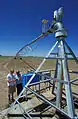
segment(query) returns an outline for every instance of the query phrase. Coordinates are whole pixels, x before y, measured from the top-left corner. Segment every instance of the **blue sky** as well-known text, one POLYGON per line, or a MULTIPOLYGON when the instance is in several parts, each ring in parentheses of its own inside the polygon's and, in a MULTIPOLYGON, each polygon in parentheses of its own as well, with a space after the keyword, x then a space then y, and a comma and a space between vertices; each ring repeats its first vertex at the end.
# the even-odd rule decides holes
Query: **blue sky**
MULTIPOLYGON (((58 9, 61 6, 65 7, 64 8, 64 18, 63 16, 64 24, 65 27, 68 31, 68 36, 66 40, 67 42, 71 47, 77 56, 78 56, 78 0, 0 0, 0 54, 5 55, 15 55, 18 50, 23 46, 34 39, 35 38, 39 35, 41 34, 41 19, 44 19, 42 18, 48 19, 51 23, 51 21, 53 18, 53 14, 54 10, 58 9)), ((51 45, 53 40, 54 42, 55 40, 54 36, 53 34, 50 38, 51 40, 51 45)), ((43 53, 46 48, 45 46, 43 49, 43 53)), ((48 39, 49 38, 45 39, 48 40, 48 39)), ((48 42, 49 41, 45 42, 48 43, 48 42)), ((49 42, 48 46, 50 44, 49 42)), ((42 40, 41 42, 43 42, 42 40)))

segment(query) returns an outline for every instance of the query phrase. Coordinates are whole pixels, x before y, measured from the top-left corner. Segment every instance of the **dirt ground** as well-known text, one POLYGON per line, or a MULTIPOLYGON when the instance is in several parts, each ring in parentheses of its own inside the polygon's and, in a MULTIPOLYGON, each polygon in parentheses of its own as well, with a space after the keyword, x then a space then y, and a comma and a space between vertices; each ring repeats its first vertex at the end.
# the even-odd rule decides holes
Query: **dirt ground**
MULTIPOLYGON (((16 72, 16 70, 20 70, 22 72, 20 73, 25 73, 29 70, 34 69, 32 70, 36 69, 42 60, 42 58, 40 58, 36 57, 35 59, 30 57, 26 60, 27 59, 21 60, 23 59, 15 59, 12 57, 2 57, 1 55, 0 60, 0 111, 3 110, 3 109, 8 107, 8 99, 7 84, 7 75, 10 69, 14 69, 16 72), (30 66, 28 65, 29 63, 30 65, 30 66)), ((43 69, 55 69, 55 61, 52 61, 50 60, 46 62, 42 68, 43 69)), ((70 73, 71 71, 72 70, 77 72, 78 70, 78 66, 75 62, 74 64, 74 61, 69 61, 70 73)), ((78 77, 78 74, 75 75, 74 73, 72 76, 71 74, 71 79, 78 77)), ((78 87, 75 88, 74 86, 74 90, 77 90, 78 88, 78 87)))

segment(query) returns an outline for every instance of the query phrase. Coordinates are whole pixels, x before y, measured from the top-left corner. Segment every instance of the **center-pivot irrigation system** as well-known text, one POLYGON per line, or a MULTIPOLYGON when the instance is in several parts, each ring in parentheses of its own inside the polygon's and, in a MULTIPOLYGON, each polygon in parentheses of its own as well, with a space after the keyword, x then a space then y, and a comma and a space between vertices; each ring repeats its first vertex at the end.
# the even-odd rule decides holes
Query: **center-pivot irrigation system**
MULTIPOLYGON (((32 50, 31 45, 42 38, 46 37, 50 34, 55 34, 56 42, 52 47, 46 56, 38 67, 39 68, 35 69, 33 67, 33 74, 29 80, 24 87, 22 91, 19 95, 15 100, 14 102, 10 107, 7 113, 8 113, 8 116, 11 117, 16 116, 16 113, 11 113, 12 108, 17 105, 22 109, 23 113, 18 115, 22 116, 22 118, 27 118, 31 119, 35 117, 37 118, 38 117, 43 118, 43 115, 41 113, 39 114, 34 113, 34 108, 31 109, 33 110, 27 110, 21 105, 23 104, 19 102, 19 98, 24 95, 22 94, 27 90, 31 92, 31 94, 34 94, 40 100, 46 104, 48 104, 49 107, 47 107, 46 111, 50 108, 54 107, 56 110, 65 116, 65 118, 76 119, 78 119, 75 108, 75 105, 76 103, 78 107, 78 102, 76 102, 74 101, 78 98, 73 97, 74 92, 73 94, 71 86, 74 82, 78 81, 78 79, 72 80, 70 80, 70 77, 68 69, 68 64, 67 60, 69 59, 68 55, 73 57, 77 64, 78 66, 78 60, 70 47, 65 40, 65 39, 67 36, 67 32, 65 28, 64 27, 63 23, 62 18, 64 14, 64 11, 62 7, 55 11, 54 12, 54 17, 52 23, 48 29, 47 27, 48 21, 46 20, 42 20, 42 34, 36 38, 36 39, 31 42, 27 44, 23 47, 17 52, 16 57, 17 58, 25 53, 27 49, 31 51, 32 50), (52 93, 54 94, 55 92, 55 101, 50 100, 48 99, 40 93, 39 93, 31 88, 31 86, 33 86, 39 84, 40 87, 40 83, 41 84, 46 82, 49 82, 50 86, 49 88, 53 87, 52 88, 52 93), (45 75, 41 72, 40 71, 41 68, 46 61, 48 59, 55 59, 56 61, 55 77, 53 78, 50 76, 45 75), (31 82, 37 74, 41 76, 41 77, 43 76, 47 78, 45 80, 41 80, 38 82, 31 83, 31 82), (57 45, 58 50, 57 53, 54 54, 53 51, 54 50, 57 45), (63 99, 64 99, 65 103, 64 104, 62 103, 63 99), (54 57, 52 57, 51 58, 52 52, 54 57), (64 94, 64 97, 63 96, 64 94)), ((39 87, 39 91, 41 91, 40 89, 39 87)), ((14 110, 17 111, 17 110, 18 109, 14 110)), ((78 94, 76 94, 77 95, 78 97, 78 94)))

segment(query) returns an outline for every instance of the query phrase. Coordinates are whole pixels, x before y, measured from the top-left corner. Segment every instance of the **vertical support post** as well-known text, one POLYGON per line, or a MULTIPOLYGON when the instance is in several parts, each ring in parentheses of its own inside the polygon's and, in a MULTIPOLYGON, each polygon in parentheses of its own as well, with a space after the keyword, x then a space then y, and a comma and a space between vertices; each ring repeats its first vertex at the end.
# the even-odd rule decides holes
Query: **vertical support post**
MULTIPOLYGON (((57 78, 58 80, 57 89, 56 102, 56 106, 59 108, 61 108, 61 104, 62 94, 62 84, 58 81, 62 80, 62 63, 61 59, 58 59, 57 63, 58 61, 57 72, 57 78)), ((59 42, 58 47, 58 57, 62 57, 61 43, 62 42, 59 42)))
MULTIPOLYGON (((27 88, 25 91, 26 100, 27 102, 27 88)), ((26 85, 27 83, 27 75, 26 77, 26 85)))
POLYGON ((49 91, 50 89, 50 80, 49 82, 49 91))
POLYGON ((42 33, 45 33, 48 29, 48 20, 44 19, 42 21, 42 33))
MULTIPOLYGON (((49 91, 51 87, 50 82, 52 81, 49 81, 49 91)), ((51 70, 49 72, 50 74, 50 78, 51 76, 51 70)))
POLYGON ((26 90, 26 102, 27 100, 27 88, 26 90))
POLYGON ((40 81, 39 83, 39 95, 40 93, 40 81))
MULTIPOLYGON (((58 59, 56 62, 56 66, 55 71, 54 78, 57 78, 57 74, 58 64, 58 59)), ((52 90, 52 94, 54 94, 55 85, 55 81, 53 79, 53 85, 52 90)))
POLYGON ((72 92, 70 81, 69 72, 68 71, 67 58, 65 54, 65 51, 64 42, 62 39, 61 42, 62 55, 64 59, 62 61, 63 69, 64 81, 67 81, 68 83, 69 84, 65 84, 65 88, 66 96, 67 105, 68 115, 72 118, 76 117, 75 116, 75 110, 73 101, 72 92))

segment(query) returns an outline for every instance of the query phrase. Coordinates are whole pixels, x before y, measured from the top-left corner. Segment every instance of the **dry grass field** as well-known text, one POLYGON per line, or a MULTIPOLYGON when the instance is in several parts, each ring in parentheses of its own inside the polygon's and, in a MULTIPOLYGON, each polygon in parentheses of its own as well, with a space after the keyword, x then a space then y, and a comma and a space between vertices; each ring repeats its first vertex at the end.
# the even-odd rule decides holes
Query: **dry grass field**
MULTIPOLYGON (((34 57, 30 57, 21 59, 14 59, 13 57, 9 57, 5 56, 6 57, 0 56, 0 111, 5 108, 7 107, 8 103, 8 98, 7 94, 8 96, 7 89, 7 78, 6 78, 8 73, 10 69, 14 69, 16 72, 16 70, 20 70, 22 74, 23 73, 26 73, 27 71, 33 69, 31 68, 36 69, 42 60, 43 58, 34 57)), ((42 68, 42 70, 45 69, 55 69, 55 63, 54 59, 52 62, 52 60, 48 60, 44 65, 42 68)), ((68 63, 70 68, 70 72, 71 70, 75 71, 78 71, 78 66, 75 62, 74 64, 74 61, 69 61, 68 63)), ((78 77, 78 74, 73 74, 69 77, 71 77, 71 79, 78 77)), ((75 92, 78 88, 76 87, 74 87, 75 92)))

